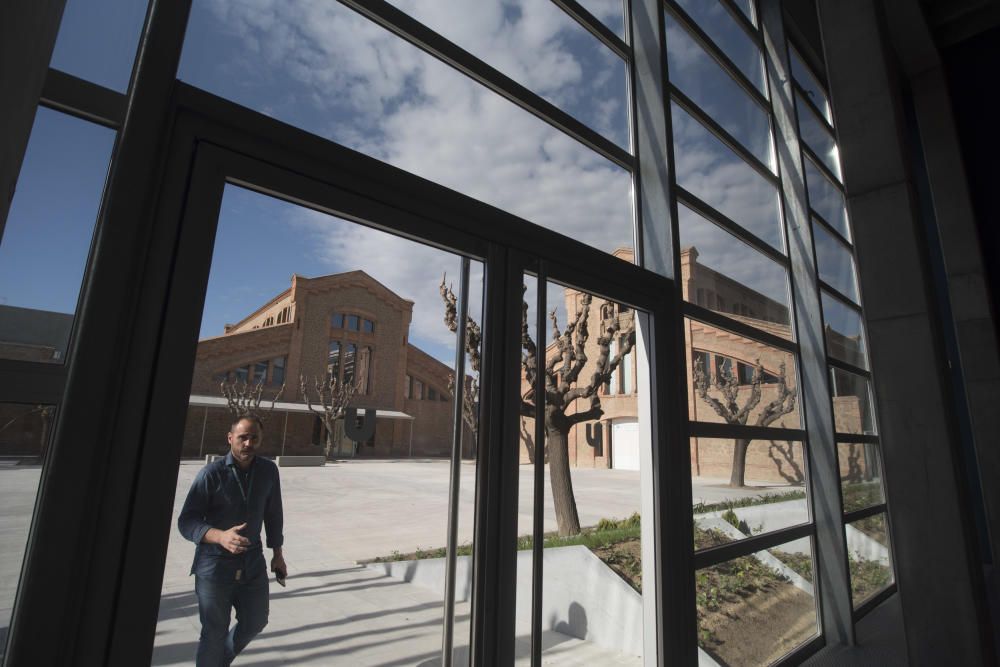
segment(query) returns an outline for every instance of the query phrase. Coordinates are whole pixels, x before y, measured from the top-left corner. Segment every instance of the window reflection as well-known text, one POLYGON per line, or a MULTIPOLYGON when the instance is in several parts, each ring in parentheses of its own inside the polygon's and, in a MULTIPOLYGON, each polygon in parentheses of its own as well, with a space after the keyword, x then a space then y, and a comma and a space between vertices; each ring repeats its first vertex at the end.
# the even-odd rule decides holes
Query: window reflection
MULTIPOLYGON (((290 2, 266 8, 254 3, 222 3, 194 1, 178 75, 183 81, 428 179, 609 252, 632 243, 631 174, 536 117, 337 2, 290 2)), ((503 46, 533 39, 530 35, 510 33, 501 41, 490 38, 490 17, 463 8, 451 17, 482 33, 482 39, 507 53, 524 53, 535 76, 610 127, 616 127, 628 106, 626 97, 601 96, 598 104, 576 84, 593 70, 581 69, 573 46, 549 32, 548 58, 503 46)), ((552 28, 520 20, 518 30, 552 28)), ((593 52, 618 59, 602 45, 593 52)))
MULTIPOLYGON (((413 0, 389 0, 395 5, 425 25, 580 120, 627 150, 629 145, 627 119, 627 74, 625 61, 610 51, 588 31, 550 0, 521 0, 514 2, 499 0, 478 0, 472 13, 466 0, 436 0, 432 3, 413 0)), ((618 13, 620 17, 622 4, 618 2, 618 13)))
POLYGON ((115 134, 112 130, 41 107, 37 112, 0 245, 0 358, 60 364, 64 362, 115 134))
POLYGON ((784 249, 777 188, 767 180, 676 103, 671 103, 677 183, 779 251, 784 249))
POLYGON ((792 338, 790 323, 786 270, 781 266, 682 204, 678 204, 679 226, 681 246, 681 280, 683 296, 687 301, 728 315, 786 338, 792 338))
POLYGON ((800 94, 796 93, 796 111, 798 118, 801 137, 808 147, 822 160, 825 165, 837 178, 842 180, 842 176, 838 148, 834 137, 825 126, 823 126, 812 107, 806 103, 800 94))
POLYGON ((807 155, 803 159, 808 196, 810 207, 847 240, 851 238, 848 227, 845 203, 843 195, 839 188, 830 181, 812 161, 807 155))
POLYGON ((823 316, 825 324, 825 334, 827 346, 827 353, 832 357, 861 368, 867 368, 867 356, 863 333, 863 327, 860 313, 827 293, 823 291, 821 300, 823 316))
POLYGON ((821 111, 828 123, 833 124, 829 102, 825 90, 813 73, 810 68, 806 66, 800 55, 794 47, 789 48, 791 72, 794 79, 804 90, 811 100, 821 111))
POLYGON ((830 388, 832 398, 836 433, 869 434, 876 434, 873 412, 874 408, 871 390, 867 378, 834 367, 830 367, 830 388))
POLYGON ((673 17, 668 11, 665 15, 668 68, 670 81, 763 163, 774 169, 769 120, 767 111, 753 100, 736 82, 673 17))
POLYGON ((816 247, 818 271, 820 278, 857 303, 859 298, 853 257, 850 248, 826 230, 822 224, 814 221, 812 228, 816 247))
MULTIPOLYGON (((760 50, 746 31, 720 0, 677 0, 680 6, 733 62, 747 78, 762 94, 767 95, 765 82, 762 56, 760 50)), ((736 3, 748 17, 752 17, 751 0, 741 0, 736 3)))
POLYGON ((580 5, 589 11, 593 16, 599 20, 621 38, 625 39, 623 3, 621 0, 578 0, 580 5))
POLYGON ((148 3, 144 0, 67 0, 50 66, 73 75, 119 92, 125 92, 129 84, 148 3))

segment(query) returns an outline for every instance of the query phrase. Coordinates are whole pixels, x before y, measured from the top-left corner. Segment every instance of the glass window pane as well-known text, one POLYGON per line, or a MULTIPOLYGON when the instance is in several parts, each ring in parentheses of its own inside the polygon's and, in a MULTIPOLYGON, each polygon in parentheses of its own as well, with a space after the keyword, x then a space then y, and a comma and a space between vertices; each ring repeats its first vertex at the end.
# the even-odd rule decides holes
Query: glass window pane
POLYGON ((424 3, 417 0, 389 0, 395 5, 428 27, 596 130, 625 149, 629 147, 627 102, 628 98, 627 71, 625 61, 613 53, 576 21, 550 0, 523 0, 513 3, 497 0, 478 0, 474 14, 469 12, 466 0, 438 0, 424 3))
POLYGON ((812 226, 816 249, 818 270, 820 278, 857 303, 859 299, 858 289, 853 257, 850 248, 827 231, 823 225, 814 221, 812 226))
POLYGON ((843 502, 843 511, 847 513, 885 503, 882 486, 882 468, 877 444, 869 443, 841 443, 837 444, 839 461, 843 502))
POLYGON ((830 366, 831 390, 836 432, 872 435, 877 433, 873 417, 873 402, 869 383, 864 377, 830 366))
POLYGON ((689 417, 693 421, 790 428, 800 428, 801 419, 798 407, 797 377, 794 356, 790 353, 697 320, 685 318, 685 331, 689 362, 688 377, 689 417), (710 358, 711 375, 705 376, 698 372, 698 352, 710 358), (750 383, 742 384, 738 367, 742 363, 755 369, 750 383), (754 382, 759 382, 760 395, 755 397, 754 382))
POLYGON ((794 47, 789 47, 791 72, 796 82, 802 87, 813 102, 822 112, 828 123, 833 123, 829 101, 824 89, 810 69, 804 62, 794 47))
POLYGON ((695 529, 709 530, 717 532, 715 543, 730 542, 809 522, 809 514, 806 496, 806 466, 802 443, 795 441, 732 439, 695 437, 690 439, 692 467, 692 498, 695 529))
POLYGON ((336 329, 342 329, 344 326, 344 314, 336 312, 331 316, 331 326, 336 329))
MULTIPOLYGON (((814 562, 810 538, 803 538, 769 550, 758 552, 697 571, 695 575, 699 649, 719 665, 763 665, 773 663, 819 633, 813 584, 814 562)), ((713 532, 695 530, 696 545, 710 546, 717 536, 713 532)))
POLYGON ((360 320, 359 316, 355 315, 348 315, 346 318, 346 328, 351 331, 360 331, 360 320))
MULTIPOLYGON (((730 59, 759 91, 767 96, 762 58, 760 50, 746 31, 724 5, 717 0, 677 0, 680 6, 730 59)), ((751 18, 750 4, 751 0, 743 0, 736 3, 751 18)))
POLYGON ((368 319, 363 319, 363 331, 366 333, 374 333, 374 323, 368 319))
POLYGON ((7 636, 20 577, 44 461, 56 415, 56 406, 18 403, 0 403, 0 457, 4 458, 0 470, 0 500, 3 504, 3 510, 0 514, 0 554, 2 566, 0 570, 0 663, 4 658, 7 636))
POLYGON ((734 0, 734 3, 755 26, 757 25, 755 8, 754 4, 754 0, 734 0))
MULTIPOLYGON (((222 3, 194 1, 179 72, 181 80, 505 210, 608 252, 633 245, 632 183, 631 174, 517 106, 337 2, 281 4, 266 8, 254 3, 222 3)), ((575 59, 566 46, 564 58, 555 58, 551 67, 537 67, 538 75, 562 68, 573 71, 575 59)), ((628 106, 626 97, 600 108, 612 120, 628 106)), ((464 10, 459 15, 474 22, 479 14, 464 10)))
POLYGON ((848 227, 845 201, 842 193, 819 169, 809 158, 804 156, 805 175, 810 207, 847 240, 851 239, 848 227))
POLYGON ((802 139, 835 175, 842 180, 842 174, 840 166, 839 150, 834 137, 820 121, 813 110, 805 101, 800 94, 796 91, 796 111, 799 122, 799 128, 802 139))
POLYGON ((343 385, 350 385, 355 383, 355 378, 357 349, 357 345, 349 342, 345 347, 343 363, 342 379, 343 385))
POLYGON ((825 334, 827 345, 827 354, 832 357, 861 368, 868 367, 862 320, 859 312, 823 291, 821 300, 825 329, 825 334))
MULTIPOLYGON (((221 387, 210 379, 220 366, 234 368, 249 358, 287 358, 285 372, 292 381, 272 413, 277 386, 265 388, 258 408, 265 422, 258 457, 282 460, 279 469, 284 511, 285 560, 290 570, 286 589, 271 584, 269 626, 247 648, 252 662, 303 664, 416 664, 440 655, 444 599, 442 555, 448 540, 448 505, 454 405, 449 401, 405 401, 402 379, 417 372, 429 389, 448 387, 454 374, 456 338, 442 320, 445 310, 438 289, 443 271, 454 277, 461 267, 458 255, 229 185, 223 194, 214 256, 204 301, 203 330, 210 332, 197 345, 175 499, 174 527, 192 483, 208 456, 225 455, 231 414, 218 404, 221 387), (346 400, 347 407, 377 408, 373 433, 352 433, 341 419, 321 419, 345 407, 344 399, 320 398, 330 352, 339 350, 345 375, 355 374, 360 393, 346 400), (330 314, 338 309, 366 313, 381 324, 374 333, 341 334, 365 338, 364 346, 343 340, 330 348, 330 314), (218 335, 225 322, 240 322, 266 304, 271 310, 291 306, 302 325, 290 336, 277 327, 263 333, 246 322, 218 335), (266 247, 269 261, 250 273, 239 269, 266 247), (325 461, 349 459, 351 465, 327 465, 325 461)), ((152 664, 193 664, 200 626, 194 577, 189 576, 196 546, 171 528, 152 664)), ((458 533, 459 559, 456 582, 456 650, 468 654, 471 579, 469 563, 474 524, 471 508, 476 479, 474 426, 467 423, 462 435, 458 533)), ((472 262, 471 313, 481 321, 483 265, 472 262)), ((251 496, 263 488, 255 468, 251 496)), ((259 545, 272 535, 250 530, 259 545)), ((478 387, 478 369, 466 367, 478 387)), ((239 491, 231 487, 225 493, 239 499, 239 491)), ((272 557, 264 542, 265 559, 272 557)))
POLYGON ((778 193, 775 187, 699 122, 676 104, 671 104, 677 180, 679 185, 778 250, 784 249, 778 193))
POLYGON ((330 341, 328 348, 327 369, 327 376, 332 380, 337 380, 339 383, 341 360, 341 345, 339 341, 330 341))
POLYGON ((263 361, 261 362, 256 362, 253 366, 253 370, 252 383, 254 384, 263 383, 266 379, 268 367, 268 361, 263 361))
POLYGON ((285 369, 286 357, 280 357, 272 360, 271 379, 271 384, 276 385, 282 385, 285 381, 285 369))
POLYGON ((677 21, 670 12, 665 12, 665 22, 668 69, 671 82, 677 87, 764 164, 775 170, 774 158, 771 146, 770 124, 767 110, 755 102, 718 63, 677 21))
POLYGON ((64 363, 68 343, 115 136, 114 131, 39 106, 0 245, 0 358, 57 363, 64 363))
POLYGON ((643 627, 643 536, 639 511, 642 503, 640 469, 650 446, 648 431, 640 428, 639 401, 649 399, 641 393, 602 395, 599 391, 626 362, 633 347, 636 312, 578 290, 547 282, 547 310, 555 310, 558 333, 546 326, 545 340, 535 344, 536 280, 529 278, 526 282, 526 316, 531 340, 523 349, 521 394, 524 398, 522 414, 534 412, 533 367, 546 369, 557 349, 563 349, 563 361, 581 347, 588 351, 583 370, 571 380, 570 365, 557 364, 545 371, 547 384, 558 388, 547 391, 547 400, 561 396, 548 404, 542 461, 535 450, 533 417, 522 417, 521 460, 522 518, 543 514, 544 536, 532 536, 529 523, 518 544, 517 635, 519 652, 530 647, 531 593, 531 547, 534 539, 544 539, 542 603, 543 660, 556 660, 560 655, 571 656, 574 664, 631 664, 641 662, 643 627), (535 465, 544 465, 546 476, 542 506, 532 506, 532 483, 535 465), (598 390, 597 406, 584 398, 563 400, 573 390, 598 390), (614 335, 598 341, 596 332, 617 329, 614 335), (597 365, 606 357, 608 365, 597 365))
POLYGON ((580 5, 587 9, 591 14, 622 39, 624 40, 625 38, 623 3, 621 0, 578 0, 580 5))
POLYGON ((128 87, 148 4, 145 0, 67 0, 50 66, 118 92, 125 92, 128 87))
POLYGON ((889 545, 890 545, 886 515, 882 513, 850 523, 845 526, 852 597, 855 608, 894 582, 894 576, 889 545))
POLYGON ((688 301, 719 312, 785 338, 792 339, 786 270, 775 262, 685 206, 678 203, 681 252, 681 279, 683 296, 688 301))

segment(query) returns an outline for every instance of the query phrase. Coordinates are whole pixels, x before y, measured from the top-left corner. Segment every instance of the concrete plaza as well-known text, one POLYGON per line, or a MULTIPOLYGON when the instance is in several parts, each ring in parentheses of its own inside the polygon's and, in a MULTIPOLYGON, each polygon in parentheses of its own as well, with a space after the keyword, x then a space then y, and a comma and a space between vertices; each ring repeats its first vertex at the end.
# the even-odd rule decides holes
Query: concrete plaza
MULTIPOLYGON (((285 513, 285 556, 290 570, 287 589, 272 583, 270 624, 235 663, 246 665, 432 665, 439 661, 443 618, 443 600, 426 589, 391 578, 359 565, 358 561, 386 555, 440 547, 446 544, 449 463, 442 460, 351 460, 314 468, 282 468, 281 475, 285 513)), ((179 665, 192 664, 200 627, 189 569, 194 547, 180 536, 172 524, 152 664, 179 665)), ((0 627, 5 635, 39 476, 38 467, 0 466, 0 500, 5 508, 0 523, 3 556, 0 574, 0 627)), ((625 518, 640 509, 640 489, 638 472, 574 468, 573 480, 582 526, 592 525, 602 518, 625 518)), ((637 657, 613 654, 560 632, 545 632, 545 664, 640 664, 637 657)), ((459 543, 472 542, 475 464, 461 464, 459 543)), ((696 480, 694 501, 711 502, 778 489, 724 489, 724 480, 696 480)), ((519 534, 529 533, 532 520, 532 469, 522 465, 520 483, 519 534)), ((456 611, 455 645, 460 659, 469 644, 469 607, 459 602, 456 611)), ((174 520, 201 461, 182 461, 174 504, 174 520)), ((528 619, 518 618, 517 649, 526 665, 529 644, 528 619)), ((555 517, 546 479, 545 530, 556 530, 555 517)), ((518 577, 530 577, 530 572, 519 572, 518 577)))

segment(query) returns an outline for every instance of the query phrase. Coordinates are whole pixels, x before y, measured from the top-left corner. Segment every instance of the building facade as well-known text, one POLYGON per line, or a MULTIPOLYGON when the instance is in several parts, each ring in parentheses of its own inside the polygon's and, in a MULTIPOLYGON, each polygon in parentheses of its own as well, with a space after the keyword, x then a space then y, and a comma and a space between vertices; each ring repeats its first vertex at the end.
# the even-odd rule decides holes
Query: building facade
MULTIPOLYGON (((191 392, 195 404, 199 397, 221 397, 221 383, 263 385, 261 406, 266 422, 263 455, 313 455, 324 452, 326 435, 320 417, 308 410, 302 390, 308 391, 312 406, 322 412, 315 382, 356 386, 350 406, 360 411, 375 409, 377 416, 373 439, 357 445, 346 438, 339 422, 330 456, 411 457, 449 455, 452 412, 448 387, 453 371, 408 341, 414 302, 402 298, 361 270, 312 278, 292 275, 291 286, 236 324, 227 325, 221 336, 199 340, 191 392), (267 411, 270 401, 281 391, 280 402, 295 404, 295 409, 267 411)), ((183 456, 196 456, 225 450, 231 415, 227 408, 191 405, 186 419, 183 456)))

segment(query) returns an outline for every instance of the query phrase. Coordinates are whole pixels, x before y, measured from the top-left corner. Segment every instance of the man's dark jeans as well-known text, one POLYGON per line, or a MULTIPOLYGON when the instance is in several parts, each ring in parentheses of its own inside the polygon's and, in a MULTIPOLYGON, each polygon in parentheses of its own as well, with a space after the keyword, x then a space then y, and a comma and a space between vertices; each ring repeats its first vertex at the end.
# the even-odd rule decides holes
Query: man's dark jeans
POLYGON ((250 580, 215 580, 197 575, 195 589, 199 605, 199 613, 202 627, 197 654, 197 667, 226 667, 267 624, 269 609, 268 587, 270 583, 266 569, 250 580), (229 626, 233 607, 236 611, 237 624, 230 631, 229 626))

